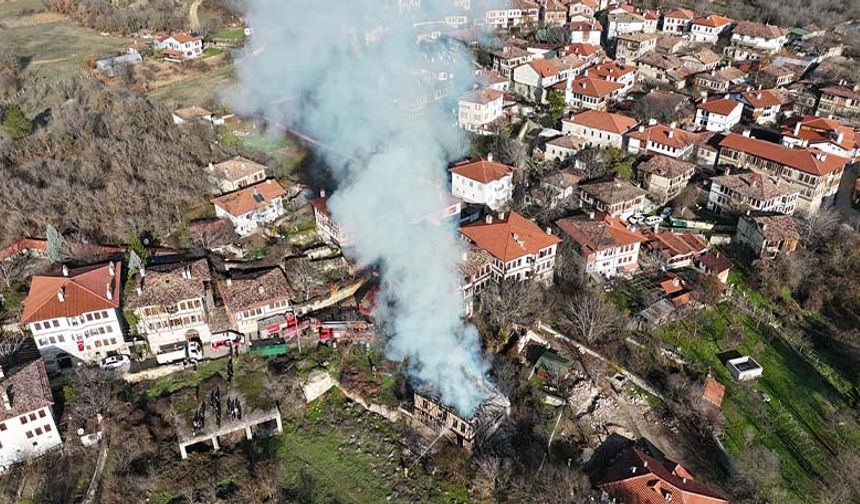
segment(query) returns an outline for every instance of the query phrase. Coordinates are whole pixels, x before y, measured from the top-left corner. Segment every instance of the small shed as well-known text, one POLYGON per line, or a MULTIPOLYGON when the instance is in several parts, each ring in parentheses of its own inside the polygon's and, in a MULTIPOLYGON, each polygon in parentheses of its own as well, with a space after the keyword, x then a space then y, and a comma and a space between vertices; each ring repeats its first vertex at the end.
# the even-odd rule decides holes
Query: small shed
POLYGON ((96 66, 99 72, 100 72, 107 77, 112 78, 119 77, 126 68, 132 66, 142 63, 143 60, 141 56, 138 52, 130 52, 130 53, 118 56, 104 58, 96 61, 96 66))
POLYGON ((763 372, 762 366, 750 356, 743 356, 728 360, 726 366, 734 378, 739 381, 745 381, 759 378, 763 372))

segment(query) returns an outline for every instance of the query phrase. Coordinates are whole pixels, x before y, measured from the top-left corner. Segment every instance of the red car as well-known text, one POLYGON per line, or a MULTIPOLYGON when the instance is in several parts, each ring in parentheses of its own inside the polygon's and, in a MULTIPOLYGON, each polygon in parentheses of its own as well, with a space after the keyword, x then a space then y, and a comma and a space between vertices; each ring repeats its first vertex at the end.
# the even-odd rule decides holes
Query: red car
POLYGON ((244 343, 244 335, 232 335, 225 338, 211 341, 211 345, 212 349, 217 350, 222 350, 227 348, 228 344, 232 343, 233 347, 237 348, 244 343))

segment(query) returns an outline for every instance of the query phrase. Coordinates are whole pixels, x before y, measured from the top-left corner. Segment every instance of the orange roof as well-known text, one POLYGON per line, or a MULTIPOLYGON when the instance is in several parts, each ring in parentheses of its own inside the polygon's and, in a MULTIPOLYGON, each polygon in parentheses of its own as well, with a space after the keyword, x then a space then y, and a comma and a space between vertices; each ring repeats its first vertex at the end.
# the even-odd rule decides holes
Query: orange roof
POLYGON ((667 257, 671 257, 689 255, 699 255, 703 254, 709 250, 709 246, 703 235, 688 233, 676 233, 669 231, 661 231, 659 232, 650 234, 649 248, 663 252, 667 257))
POLYGON ((721 405, 725 392, 725 386, 712 377, 713 376, 708 375, 705 382, 703 390, 702 398, 706 401, 719 408, 721 405))
POLYGON ((693 22, 693 24, 710 27, 722 27, 732 23, 733 21, 729 18, 722 16, 714 14, 703 17, 696 18, 693 22))
POLYGON ((620 64, 615 61, 611 61, 595 67, 587 71, 586 75, 591 76, 595 76, 601 79, 607 80, 612 77, 616 79, 628 74, 636 72, 637 68, 633 65, 620 64))
POLYGON ((805 116, 799 119, 800 125, 799 131, 795 134, 795 128, 797 124, 787 124, 783 125, 781 133, 785 136, 796 138, 807 141, 809 145, 824 143, 831 143, 838 146, 843 149, 850 150, 860 147, 860 133, 849 127, 841 125, 838 120, 822 118, 815 116, 805 116))
POLYGON ((537 59, 528 63, 541 77, 548 77, 553 76, 558 74, 558 68, 554 65, 548 60, 544 59, 537 59))
POLYGON ((585 43, 579 42, 581 43, 573 43, 568 45, 563 48, 567 53, 582 57, 589 57, 601 51, 602 47, 598 45, 585 43))
POLYGON ((743 98, 755 109, 768 107, 782 105, 783 101, 781 97, 769 90, 761 90, 757 91, 748 91, 742 93, 743 98))
POLYGON ((647 127, 642 131, 635 131, 628 134, 629 137, 638 139, 643 142, 643 148, 649 140, 659 144, 682 149, 689 145, 696 143, 698 136, 694 134, 678 128, 672 128, 666 125, 658 124, 647 127))
POLYGON ((513 173, 514 169, 510 166, 483 159, 475 161, 464 161, 453 166, 449 171, 459 175, 484 184, 501 179, 513 173))
POLYGON ((595 78, 585 77, 580 77, 571 82, 571 92, 587 96, 598 98, 607 97, 624 86, 618 83, 595 78))
POLYGON ((495 217, 469 224, 460 228, 460 232, 478 246, 503 262, 508 262, 524 256, 538 254, 540 250, 557 244, 561 241, 558 237, 543 230, 533 222, 514 212, 495 217))
POLYGON ((581 4, 589 7, 596 10, 599 6, 597 0, 577 0, 572 2, 571 1, 570 5, 579 4, 581 4))
POLYGON ((593 219, 583 216, 565 218, 554 222, 558 227, 579 245, 582 250, 583 255, 587 257, 596 252, 612 248, 620 247, 645 241, 645 237, 640 233, 628 229, 619 218, 604 213, 598 215, 593 219))
POLYGON ((574 115, 568 119, 562 120, 565 122, 580 125, 594 129, 611 132, 612 133, 623 134, 635 126, 637 122, 635 119, 619 114, 594 110, 587 110, 574 115))
POLYGON ((700 104, 696 107, 712 114, 727 116, 738 108, 743 106, 740 102, 726 98, 712 100, 700 104))
POLYGON ((286 192, 282 186, 276 181, 270 179, 238 190, 218 197, 211 200, 213 204, 227 211, 230 215, 237 216, 243 215, 254 210, 271 205, 274 199, 285 196, 286 192))
POLYGON ((107 263, 102 265, 90 266, 69 272, 69 276, 55 275, 33 275, 29 293, 25 300, 21 320, 22 324, 64 317, 71 317, 94 311, 119 308, 121 267, 121 263, 107 263), (112 295, 108 299, 108 290, 112 295), (110 274, 113 267, 114 274, 110 274))
POLYGON ((594 20, 590 21, 574 21, 568 24, 568 30, 572 32, 583 32, 598 31, 602 31, 602 25, 599 21, 594 20))
POLYGON ((667 12, 663 17, 667 18, 686 19, 691 20, 694 18, 695 14, 692 10, 681 8, 677 8, 667 12))
POLYGON ((468 93, 460 98, 460 100, 472 103, 486 104, 503 97, 504 93, 501 91, 491 88, 485 88, 483 89, 479 89, 468 93))
POLYGON ((688 471, 679 464, 675 464, 670 461, 657 459, 634 447, 629 447, 619 456, 597 486, 618 501, 639 504, 663 504, 670 502, 677 504, 730 504, 721 494, 696 481, 688 471))
POLYGON ((789 147, 748 137, 730 132, 719 144, 722 147, 742 152, 811 174, 819 176, 844 169, 848 159, 811 148, 794 149, 789 147))
POLYGON ((171 38, 171 37, 181 44, 184 44, 192 41, 203 40, 198 36, 193 36, 187 33, 178 33, 180 34, 175 34, 167 38, 171 38))

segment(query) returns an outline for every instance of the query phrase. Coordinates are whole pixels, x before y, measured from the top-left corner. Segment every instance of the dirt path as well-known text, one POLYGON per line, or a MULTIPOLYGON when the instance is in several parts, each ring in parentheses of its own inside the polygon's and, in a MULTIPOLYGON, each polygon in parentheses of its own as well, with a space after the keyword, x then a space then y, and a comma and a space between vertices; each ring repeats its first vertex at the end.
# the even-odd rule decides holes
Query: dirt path
POLYGON ((195 32, 199 30, 199 22, 198 9, 201 4, 203 0, 194 0, 190 7, 189 12, 189 19, 191 30, 195 32))

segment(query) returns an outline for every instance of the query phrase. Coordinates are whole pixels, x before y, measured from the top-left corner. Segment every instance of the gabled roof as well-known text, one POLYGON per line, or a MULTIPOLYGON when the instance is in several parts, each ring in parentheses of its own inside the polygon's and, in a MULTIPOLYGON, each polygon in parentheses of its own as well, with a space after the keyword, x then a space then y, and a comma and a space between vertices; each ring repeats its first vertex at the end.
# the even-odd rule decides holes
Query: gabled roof
POLYGON ((860 92, 848 87, 840 86, 829 86, 820 89, 822 93, 855 100, 860 100, 860 92))
POLYGON ((648 234, 649 240, 648 247, 653 250, 659 251, 669 258, 677 256, 695 255, 697 256, 703 254, 709 250, 709 245, 704 236, 692 233, 675 233, 671 231, 658 231, 660 232, 648 234))
POLYGON ((217 288, 226 308, 232 313, 237 313, 276 300, 294 300, 296 296, 281 268, 273 268, 262 272, 257 272, 217 282, 217 288))
POLYGON ((745 101, 754 109, 783 105, 784 101, 780 95, 770 90, 759 90, 757 91, 748 91, 741 94, 745 101))
POLYGON ((487 220, 478 221, 467 225, 460 228, 460 232, 475 244, 501 261, 506 262, 528 255, 535 255, 541 250, 561 242, 559 238, 543 230, 533 222, 528 220, 514 212, 509 212, 503 216, 491 217, 487 220))
POLYGON ((233 158, 213 165, 214 170, 229 180, 235 180, 243 178, 258 172, 266 170, 266 166, 247 159, 241 156, 237 156, 233 158))
POLYGON ((35 275, 32 279, 29 293, 25 300, 21 324, 64 317, 76 317, 88 312, 118 308, 120 303, 121 284, 121 263, 107 263, 100 265, 90 266, 70 271, 69 276, 57 275, 35 275), (108 290, 112 295, 108 299, 108 290))
POLYGON ((548 60, 544 59, 535 59, 526 64, 533 68, 538 75, 544 78, 554 76, 558 74, 559 72, 558 68, 548 60))
POLYGON ((594 110, 586 110, 563 120, 565 122, 580 125, 590 128, 617 134, 622 134, 628 131, 636 125, 637 121, 635 119, 619 114, 594 110))
POLYGON ((505 96, 503 92, 492 88, 485 88, 472 91, 462 96, 459 100, 471 103, 487 104, 505 96))
POLYGON ((729 133, 721 142, 719 146, 739 151, 814 175, 819 176, 844 169, 848 159, 831 154, 824 153, 817 149, 795 149, 733 133, 729 133))
POLYGON ((628 229, 620 219, 607 214, 597 214, 594 219, 583 216, 578 216, 561 219, 555 222, 556 226, 569 236, 580 248, 585 256, 604 250, 643 242, 647 239, 638 232, 628 229))
POLYGON ((602 51, 602 47, 598 45, 585 43, 579 42, 581 43, 574 43, 564 46, 564 50, 569 54, 586 58, 594 55, 602 51))
POLYGON ((770 39, 778 38, 784 36, 787 32, 787 31, 777 26, 749 21, 740 21, 734 28, 732 33, 737 35, 761 38, 770 39))
POLYGON ((778 179, 771 179, 769 176, 754 172, 748 172, 746 173, 741 173, 717 176, 711 178, 712 183, 716 183, 741 195, 753 198, 762 201, 770 200, 778 197, 798 192, 798 190, 789 184, 780 184, 778 179))
POLYGON ((718 408, 720 407, 725 393, 725 386, 719 382, 712 376, 708 374, 703 388, 702 399, 718 408))
POLYGON ((784 137, 796 138, 805 141, 811 146, 818 144, 829 143, 849 151, 856 148, 860 148, 860 132, 846 126, 841 125, 837 119, 829 119, 808 115, 798 119, 800 125, 796 135, 794 130, 798 123, 790 124, 784 124, 781 132, 784 137))
POLYGON ((693 25, 699 25, 708 27, 712 27, 716 28, 723 27, 732 23, 733 21, 729 18, 723 16, 717 15, 712 14, 704 17, 700 17, 693 20, 693 25))
POLYGON ((616 178, 608 181, 596 181, 580 185, 580 191, 588 194, 596 199, 609 205, 630 201, 648 195, 647 191, 625 180, 616 178))
POLYGON ((586 71, 586 76, 594 76, 606 80, 610 78, 614 78, 616 79, 628 74, 636 72, 636 65, 622 64, 615 61, 611 61, 603 64, 598 65, 593 68, 586 71))
POLYGON ((167 40, 168 38, 172 38, 178 42, 184 44, 193 41, 202 40, 202 37, 196 36, 191 35, 187 33, 177 33, 163 39, 163 40, 167 40))
POLYGON ((641 504, 665 504, 669 502, 676 504, 729 504, 724 496, 695 480, 691 474, 682 466, 667 460, 660 460, 635 447, 628 447, 615 461, 597 486, 618 501, 641 504))
POLYGON ((568 24, 568 30, 572 32, 583 32, 598 31, 602 31, 603 28, 601 23, 595 19, 591 21, 574 21, 568 24))
POLYGON ((695 13, 692 10, 683 8, 677 8, 669 11, 663 16, 666 18, 671 18, 691 20, 695 17, 695 13))
POLYGON ((258 183, 218 197, 211 200, 213 204, 223 209, 231 215, 235 216, 239 216, 255 210, 261 208, 271 205, 274 199, 282 197, 287 194, 284 188, 277 181, 269 179, 258 183))
POLYGON ((12 409, 0 407, 0 421, 5 421, 40 409, 53 404, 53 398, 43 359, 39 358, 17 370, 3 370, 8 374, 0 382, 0 393, 8 393, 12 409))
POLYGON ((453 166, 449 171, 456 174, 483 184, 502 179, 507 176, 513 173, 514 169, 510 166, 483 159, 473 161, 464 161, 453 166))
POLYGON ((657 154, 652 157, 637 167, 637 171, 644 173, 654 174, 662 177, 671 179, 689 174, 695 171, 696 165, 693 163, 657 154))
POLYGON ((637 139, 643 142, 643 145, 649 141, 678 149, 684 149, 685 147, 696 143, 698 139, 697 135, 691 133, 679 128, 675 128, 659 123, 644 128, 644 131, 635 131, 628 133, 628 137, 637 139))
POLYGON ((796 220, 792 216, 775 214, 761 214, 759 215, 742 216, 743 219, 753 224, 760 232, 765 239, 770 241, 800 240, 800 235, 798 229, 796 220))
POLYGON ((551 145, 560 148, 571 150, 578 150, 582 148, 585 144, 585 140, 575 137, 567 135, 563 135, 556 138, 546 142, 546 145, 551 145))
POLYGON ((572 81, 570 88, 572 93, 579 94, 596 98, 604 98, 623 88, 623 85, 618 83, 595 78, 585 77, 580 77, 572 81))
POLYGON ((723 99, 710 100, 700 104, 696 107, 712 114, 727 116, 729 115, 737 109, 743 107, 743 104, 737 101, 727 98, 721 98, 723 99))
POLYGON ((172 305, 181 301, 204 297, 206 290, 206 283, 211 280, 207 259, 199 259, 189 263, 177 263, 158 265, 147 267, 145 271, 145 276, 138 275, 134 280, 136 287, 126 299, 126 307, 132 309, 150 306, 165 305, 172 305))

